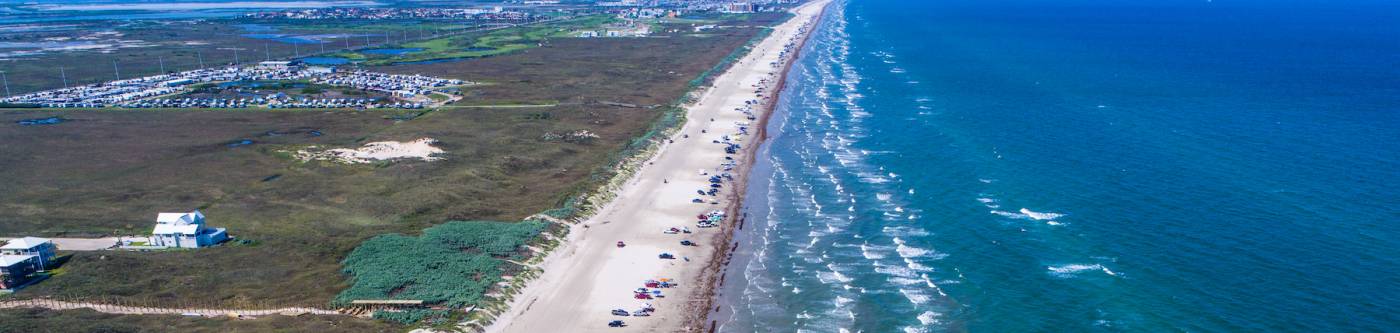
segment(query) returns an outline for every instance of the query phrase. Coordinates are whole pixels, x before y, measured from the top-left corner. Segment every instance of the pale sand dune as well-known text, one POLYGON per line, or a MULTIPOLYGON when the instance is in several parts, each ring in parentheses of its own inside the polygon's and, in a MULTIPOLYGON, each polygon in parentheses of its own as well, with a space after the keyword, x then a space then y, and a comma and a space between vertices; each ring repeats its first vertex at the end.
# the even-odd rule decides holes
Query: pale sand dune
POLYGON ((445 150, 432 146, 439 141, 431 138, 423 138, 407 142, 387 141, 367 143, 361 147, 353 149, 341 148, 318 151, 313 147, 297 151, 293 154, 302 161, 319 160, 324 160, 350 164, 370 163, 375 161, 403 159, 417 159, 427 161, 434 161, 442 158, 435 155, 445 154, 445 150))
MULTIPOLYGON (((600 210, 596 216, 574 227, 566 243, 547 257, 543 263, 544 273, 512 301, 511 308, 487 328, 487 332, 531 332, 644 331, 648 332, 695 331, 703 328, 685 326, 704 314, 705 309, 697 309, 707 296, 704 268, 715 251, 715 241, 722 237, 718 228, 701 229, 696 227, 695 215, 737 204, 725 199, 717 205, 692 203, 696 189, 708 188, 707 176, 700 175, 696 169, 714 170, 726 160, 723 146, 712 142, 727 134, 746 147, 756 144, 751 136, 736 136, 738 123, 751 123, 742 112, 733 111, 757 96, 754 86, 764 79, 774 81, 781 70, 775 63, 784 47, 798 40, 800 28, 811 23, 829 1, 821 0, 799 7, 794 18, 778 27, 749 54, 717 79, 714 84, 688 112, 688 121, 670 144, 666 146, 621 189, 617 198, 600 210), (644 280, 672 277, 680 281, 681 287, 664 289, 668 297, 646 301, 633 299, 631 291, 642 286, 644 280), (658 309, 651 317, 614 317, 608 312, 617 307, 635 311, 647 301, 658 309), (662 230, 669 227, 690 227, 694 234, 663 234, 662 230), (627 328, 608 328, 606 323, 616 319, 626 320, 627 328), (698 247, 683 247, 679 243, 683 238, 699 243, 698 247), (661 251, 677 255, 675 260, 657 259, 661 251), (614 246, 619 239, 629 244, 624 249, 614 246)), ((725 183, 724 194, 732 193, 734 184, 725 183)), ((769 110, 756 110, 761 116, 769 110)))

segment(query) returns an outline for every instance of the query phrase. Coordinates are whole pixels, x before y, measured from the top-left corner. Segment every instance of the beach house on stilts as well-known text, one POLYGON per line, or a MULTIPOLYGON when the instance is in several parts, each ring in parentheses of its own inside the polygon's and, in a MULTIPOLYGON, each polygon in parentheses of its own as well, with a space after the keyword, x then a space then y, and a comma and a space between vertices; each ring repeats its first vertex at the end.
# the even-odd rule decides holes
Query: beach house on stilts
POLYGON ((10 240, 0 247, 0 291, 11 291, 33 280, 35 272, 43 271, 52 265, 56 255, 56 247, 53 242, 48 239, 33 237, 25 237, 10 240))
POLYGON ((205 215, 201 212, 196 210, 188 213, 159 213, 156 222, 150 244, 154 246, 170 248, 196 248, 213 245, 225 241, 228 237, 224 228, 213 228, 205 226, 205 215))

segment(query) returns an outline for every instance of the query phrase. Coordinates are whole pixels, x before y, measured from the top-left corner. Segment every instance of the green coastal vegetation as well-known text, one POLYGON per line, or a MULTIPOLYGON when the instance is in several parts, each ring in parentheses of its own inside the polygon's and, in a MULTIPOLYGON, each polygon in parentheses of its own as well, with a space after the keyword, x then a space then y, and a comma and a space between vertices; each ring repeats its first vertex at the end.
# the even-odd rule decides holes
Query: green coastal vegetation
POLYGON ((392 45, 383 47, 387 49, 415 49, 408 53, 387 55, 367 53, 362 50, 338 53, 330 56, 344 58, 366 65, 382 65, 493 56, 515 52, 539 46, 551 38, 562 38, 577 37, 575 31, 581 29, 599 29, 607 24, 620 22, 616 17, 608 15, 593 15, 559 21, 504 28, 392 45))
MULTIPOLYGON (((359 65, 368 70, 398 74, 422 74, 484 83, 462 89, 463 99, 434 110, 236 109, 0 109, 0 166, 10 180, 6 191, 0 191, 0 236, 87 237, 149 234, 156 212, 203 210, 211 226, 226 228, 237 240, 208 249, 146 252, 112 251, 76 252, 54 276, 11 297, 46 298, 167 307, 202 306, 222 308, 339 307, 360 299, 421 300, 435 308, 373 313, 374 321, 345 317, 271 317, 249 320, 107 315, 91 311, 0 310, 0 331, 33 331, 36 326, 62 331, 117 331, 183 330, 206 331, 395 331, 415 325, 443 325, 461 318, 463 308, 496 306, 485 297, 514 274, 531 274, 518 264, 533 255, 524 245, 539 243, 551 224, 526 219, 542 212, 558 218, 576 217, 584 198, 621 172, 614 167, 643 151, 649 142, 682 121, 684 96, 734 59, 737 49, 763 33, 763 27, 783 18, 778 13, 729 17, 725 27, 700 36, 689 35, 690 23, 657 23, 656 38, 575 38, 574 29, 610 24, 615 18, 600 16, 427 39, 401 44, 424 51, 395 55, 372 55, 359 65), (309 147, 355 148, 368 142, 413 140, 434 137, 445 152, 437 161, 383 161, 356 165, 298 160, 292 152, 309 147), (599 136, 585 143, 549 139, 548 135, 583 130, 599 136), (51 117, 66 119, 52 126, 16 126, 20 120, 51 117), (420 63, 411 62, 463 58, 469 60, 420 63)), ((120 62, 178 53, 165 66, 192 66, 187 48, 117 50, 120 62)), ((174 28, 172 38, 195 39, 200 31, 238 32, 212 25, 174 28)), ((298 94, 336 92, 313 84, 268 87, 298 94)), ((68 73, 96 80, 109 74, 76 66, 68 73)), ((60 55, 52 60, 64 66, 81 64, 76 56, 60 55)), ((218 36, 251 50, 264 43, 218 36)), ((274 56, 294 55, 295 50, 272 48, 274 56)), ((232 54, 204 53, 205 61, 232 54)), ((147 37, 161 32, 141 30, 147 37)))
POLYGON ((175 315, 121 315, 101 313, 90 309, 68 310, 29 309, 8 309, 0 312, 0 332, 100 332, 123 333, 158 332, 217 332, 240 333, 293 332, 352 333, 371 332, 397 332, 404 330, 393 322, 366 320, 345 316, 270 316, 253 320, 226 318, 204 318, 175 315))
POLYGON ((517 222, 455 221, 425 229, 419 237, 396 234, 379 235, 366 241, 352 251, 342 263, 344 272, 351 277, 352 285, 337 296, 332 303, 337 306, 348 306, 352 300, 369 299, 389 299, 416 300, 458 308, 481 304, 483 295, 507 273, 508 260, 522 260, 527 253, 522 250, 527 243, 535 238, 548 224, 538 221, 517 222))

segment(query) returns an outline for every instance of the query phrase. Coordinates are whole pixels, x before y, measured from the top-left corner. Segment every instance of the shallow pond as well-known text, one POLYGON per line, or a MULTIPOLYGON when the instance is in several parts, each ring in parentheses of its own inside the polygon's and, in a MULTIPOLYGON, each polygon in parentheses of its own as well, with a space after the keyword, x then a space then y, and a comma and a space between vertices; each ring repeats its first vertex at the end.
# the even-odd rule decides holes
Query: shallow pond
POLYGON ((267 40, 288 44, 314 44, 321 43, 317 40, 303 36, 298 36, 278 34, 244 34, 240 36, 251 38, 267 40))
POLYGON ((341 65, 350 63, 349 59, 336 57, 309 57, 298 59, 304 63, 314 65, 341 65))
POLYGON ((16 123, 22 126, 32 126, 53 125, 61 123, 68 120, 61 117, 50 117, 46 118, 27 119, 18 121, 16 123))

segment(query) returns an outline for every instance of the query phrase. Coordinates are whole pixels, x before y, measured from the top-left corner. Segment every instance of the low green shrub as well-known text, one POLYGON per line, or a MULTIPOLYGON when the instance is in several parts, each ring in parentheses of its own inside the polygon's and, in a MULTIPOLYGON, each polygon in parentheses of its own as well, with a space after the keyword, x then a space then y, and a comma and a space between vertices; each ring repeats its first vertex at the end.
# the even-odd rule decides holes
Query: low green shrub
POLYGON ((377 311, 373 313, 373 318, 380 320, 402 324, 411 324, 416 323, 425 319, 434 318, 440 318, 448 315, 450 311, 442 310, 418 309, 408 309, 401 311, 377 311))
POLYGON ((455 221, 427 229, 418 237, 395 234, 380 235, 366 241, 349 254, 343 262, 343 272, 350 275, 353 284, 333 299, 333 305, 344 306, 355 300, 380 299, 421 300, 428 304, 438 304, 453 308, 462 308, 472 305, 480 305, 485 294, 497 283, 503 281, 501 276, 514 267, 505 260, 520 259, 523 246, 537 236, 548 224, 536 221, 516 222, 455 221))

